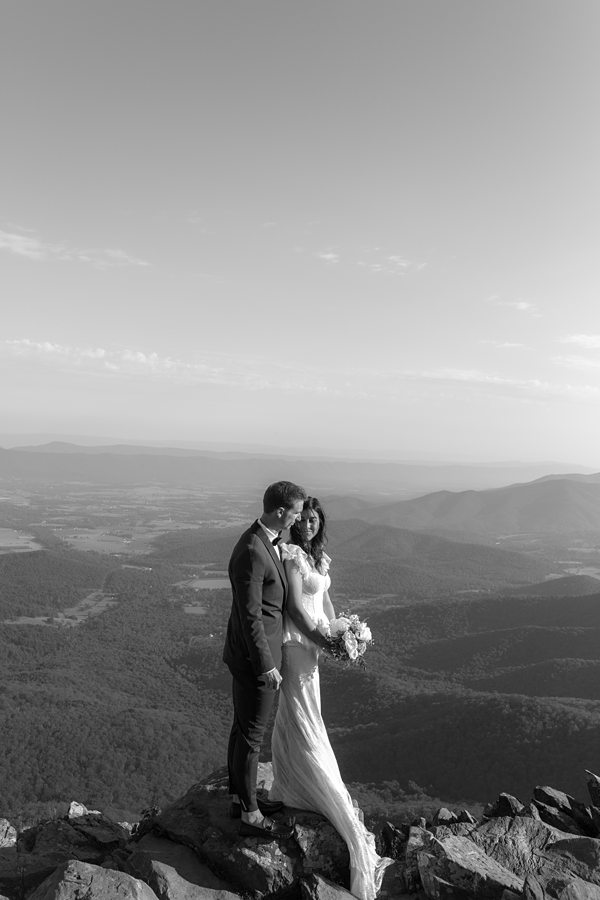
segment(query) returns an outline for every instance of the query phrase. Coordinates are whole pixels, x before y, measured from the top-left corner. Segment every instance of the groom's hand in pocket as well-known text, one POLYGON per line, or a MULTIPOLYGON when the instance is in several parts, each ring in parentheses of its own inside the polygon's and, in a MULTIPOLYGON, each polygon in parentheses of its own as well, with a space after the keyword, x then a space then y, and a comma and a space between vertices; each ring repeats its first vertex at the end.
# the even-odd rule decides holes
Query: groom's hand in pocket
POLYGON ((274 690, 278 689, 282 681, 281 675, 278 669, 275 668, 265 673, 264 677, 268 686, 274 690))

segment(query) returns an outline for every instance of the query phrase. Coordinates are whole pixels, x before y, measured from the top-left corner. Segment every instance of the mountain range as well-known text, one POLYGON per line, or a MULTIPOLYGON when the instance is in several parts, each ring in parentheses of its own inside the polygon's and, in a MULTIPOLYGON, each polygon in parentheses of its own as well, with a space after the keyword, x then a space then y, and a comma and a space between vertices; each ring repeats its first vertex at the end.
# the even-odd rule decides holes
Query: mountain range
MULTIPOLYGON (((273 481, 283 478, 302 484, 312 493, 320 492, 353 494, 380 499, 416 496, 444 488, 459 491, 467 489, 481 490, 533 479, 563 471, 565 467, 555 463, 503 463, 484 465, 430 464, 299 457, 280 455, 173 448, 133 446, 126 444, 106 446, 82 446, 67 442, 54 441, 46 444, 0 450, 0 478, 33 481, 81 481, 100 484, 118 484, 161 483, 174 486, 207 486, 215 490, 245 490, 260 495, 262 488, 273 481)), ((584 467, 580 467, 584 474, 590 471, 584 467)))
POLYGON ((381 505, 362 510, 360 515, 363 520, 400 528, 446 532, 459 532, 476 535, 487 534, 502 534, 600 532, 600 474, 580 475, 576 474, 543 478, 527 483, 480 491, 439 491, 418 498, 381 505))

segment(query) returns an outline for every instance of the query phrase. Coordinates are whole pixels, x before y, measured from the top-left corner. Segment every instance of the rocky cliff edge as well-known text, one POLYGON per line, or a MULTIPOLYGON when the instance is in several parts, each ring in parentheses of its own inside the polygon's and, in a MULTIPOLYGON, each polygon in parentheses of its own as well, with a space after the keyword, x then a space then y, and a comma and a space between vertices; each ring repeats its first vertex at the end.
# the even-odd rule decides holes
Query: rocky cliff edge
MULTIPOLYGON (((250 900, 342 900, 350 897, 347 847, 329 823, 317 814, 289 809, 284 813, 293 823, 293 837, 286 841, 239 838, 237 821, 230 818, 225 773, 220 771, 194 786, 164 810, 149 810, 137 824, 115 823, 100 813, 73 802, 66 816, 41 823, 18 833, 7 820, 0 820, 0 900, 250 900)), ((525 803, 505 793, 487 806, 479 822, 466 810, 439 809, 431 822, 387 823, 377 836, 380 853, 396 860, 386 871, 380 898, 455 900, 600 900, 600 778, 588 771, 589 804, 550 787, 536 787, 531 800, 525 803)), ((270 764, 260 764, 259 781, 268 789, 272 776, 270 764)))

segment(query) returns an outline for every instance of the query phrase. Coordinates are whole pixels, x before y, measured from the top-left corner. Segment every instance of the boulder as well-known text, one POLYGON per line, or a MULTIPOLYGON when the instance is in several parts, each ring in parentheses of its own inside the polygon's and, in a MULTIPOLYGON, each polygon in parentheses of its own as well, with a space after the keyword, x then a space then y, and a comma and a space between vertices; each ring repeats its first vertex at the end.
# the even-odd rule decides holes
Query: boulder
POLYGON ((531 818, 536 820, 541 821, 541 817, 539 811, 532 801, 524 807, 523 812, 516 814, 525 818, 531 818))
POLYGON ((444 807, 437 809, 433 817, 432 822, 433 826, 442 825, 448 825, 455 824, 458 820, 458 819, 455 813, 444 807))
POLYGON ((302 853, 302 875, 317 873, 340 883, 345 887, 349 887, 349 852, 346 844, 334 827, 322 817, 315 814, 304 813, 296 818, 294 837, 302 853))
MULTIPOLYGON (((229 804, 226 773, 216 773, 204 783, 193 785, 185 795, 172 803, 153 819, 152 826, 155 833, 191 848, 212 871, 218 872, 236 890, 256 893, 262 895, 286 891, 299 883, 300 879, 310 874, 318 874, 347 886, 349 882, 349 864, 347 846, 329 822, 318 814, 297 810, 286 810, 284 817, 292 817, 294 825, 292 838, 267 840, 251 837, 239 838, 239 821, 228 818, 229 804)), ((270 764, 262 764, 259 770, 259 780, 267 790, 272 777, 270 764)))
POLYGON ((435 837, 441 840, 450 835, 456 835, 464 837, 470 837, 477 825, 466 822, 456 822, 455 824, 447 825, 432 826, 430 830, 435 837))
POLYGON ((399 865, 402 875, 402 887, 406 892, 416 891, 421 888, 422 882, 419 861, 419 853, 428 849, 435 839, 430 833, 421 827, 411 826, 409 832, 408 839, 403 849, 403 853, 398 857, 399 865))
POLYGON ((102 816, 101 812, 97 810, 89 810, 82 804, 76 801, 72 801, 67 812, 67 819, 79 819, 87 815, 102 816))
POLYGON ((580 829, 572 817, 560 809, 550 806, 543 802, 535 799, 532 802, 537 810, 542 821, 551 826, 561 831, 573 834, 581 834, 580 829))
POLYGON ((583 881, 574 876, 554 876, 548 877, 546 872, 537 876, 529 875, 525 880, 523 894, 524 900, 600 900, 600 888, 583 881))
POLYGON ((565 836, 553 840, 547 847, 548 857, 573 874, 585 881, 600 886, 600 840, 583 836, 565 836))
POLYGON ((399 859, 402 853, 408 838, 409 828, 399 827, 387 821, 383 826, 381 836, 383 849, 382 850, 383 855, 393 859, 399 859))
POLYGON ((534 790, 534 802, 540 802, 551 808, 556 810, 574 822, 579 831, 593 837, 598 836, 598 831, 588 808, 584 804, 563 792, 547 786, 542 787, 538 786, 534 790))
POLYGON ((8 820, 0 818, 0 848, 11 847, 16 844, 17 836, 17 830, 12 826, 8 820))
POLYGON ((562 832, 557 831, 541 821, 522 817, 498 817, 487 821, 473 830, 470 835, 471 840, 487 854, 503 866, 523 879, 529 873, 535 873, 545 864, 547 847, 555 838, 564 836, 562 832))
POLYGON ((125 846, 129 838, 128 833, 118 825, 112 822, 101 814, 94 813, 72 818, 66 817, 45 822, 25 830, 17 836, 17 866, 22 873, 25 886, 30 888, 38 884, 59 866, 69 860, 76 860, 101 865, 110 853, 125 846))
POLYGON ((456 819, 457 823, 462 823, 471 824, 475 825, 477 821, 470 811, 466 809, 460 809, 456 814, 456 819))
POLYGON ((588 790, 592 803, 596 807, 600 807, 600 777, 588 770, 584 770, 588 776, 587 783, 588 790))
POLYGON ((6 893, 14 896, 21 887, 21 874, 17 866, 17 861, 16 846, 8 846, 0 849, 0 894, 6 893))
POLYGON ((495 802, 486 806, 482 814, 487 818, 492 818, 508 816, 515 816, 520 815, 524 812, 525 808, 524 804, 517 798, 507 793, 501 793, 495 802))
POLYGON ((483 900, 500 900, 506 888, 520 894, 523 886, 523 879, 494 860, 468 838, 450 834, 442 840, 434 838, 426 850, 419 851, 417 855, 421 880, 427 896, 436 898, 444 896, 461 896, 461 894, 440 893, 445 882, 461 892, 463 896, 479 898, 483 900))
POLYGON ((302 900, 355 900, 352 894, 338 884, 316 874, 311 874, 301 880, 300 884, 302 900))
POLYGON ((434 900, 473 900, 473 895, 470 891, 460 888, 448 881, 430 872, 425 872, 423 886, 426 898, 434 898, 434 900))
POLYGON ((567 834, 536 820, 518 817, 513 819, 505 817, 491 820, 473 830, 470 836, 473 841, 492 858, 525 880, 530 875, 530 890, 533 891, 536 882, 543 886, 548 885, 548 896, 553 896, 550 885, 570 882, 600 886, 600 840, 584 836, 567 834))
POLYGON ((124 873, 103 868, 76 860, 71 860, 58 867, 29 897, 28 900, 97 900, 148 900, 157 900, 157 896, 151 888, 142 881, 124 873))
POLYGON ((229 884, 218 877, 207 866, 201 862, 193 850, 165 839, 147 835, 140 840, 128 861, 128 871, 144 880, 153 889, 159 900, 201 900, 211 898, 215 900, 231 900, 239 895, 233 893, 229 884))

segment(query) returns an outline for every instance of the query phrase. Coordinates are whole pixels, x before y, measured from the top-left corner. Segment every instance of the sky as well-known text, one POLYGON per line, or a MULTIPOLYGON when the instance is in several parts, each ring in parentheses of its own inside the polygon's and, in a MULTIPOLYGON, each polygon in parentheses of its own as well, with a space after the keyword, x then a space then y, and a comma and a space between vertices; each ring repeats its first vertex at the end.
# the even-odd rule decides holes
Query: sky
POLYGON ((0 411, 2 433, 66 435, 136 441, 197 442, 368 458, 465 461, 554 460, 600 468, 600 55, 600 4, 593 0, 200 0, 5 0, 0 15, 2 166, 0 170, 0 411))

